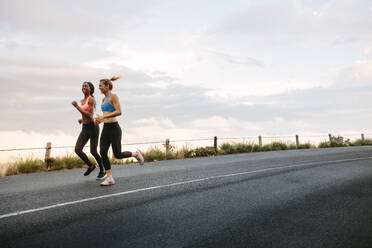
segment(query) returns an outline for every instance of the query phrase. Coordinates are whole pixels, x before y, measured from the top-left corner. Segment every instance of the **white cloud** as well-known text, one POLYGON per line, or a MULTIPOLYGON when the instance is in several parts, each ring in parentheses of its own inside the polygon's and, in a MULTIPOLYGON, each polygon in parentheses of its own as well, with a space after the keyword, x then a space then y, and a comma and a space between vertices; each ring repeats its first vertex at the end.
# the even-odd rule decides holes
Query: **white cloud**
MULTIPOLYGON (((269 81, 253 82, 249 84, 249 90, 247 90, 247 85, 235 86, 228 88, 223 88, 217 87, 208 91, 207 95, 225 101, 234 101, 234 99, 247 97, 258 96, 267 96, 283 94, 283 93, 296 91, 301 90, 305 90, 320 87, 327 87, 333 84, 330 82, 316 81, 312 81, 298 80, 293 79, 289 80, 283 80, 269 81)), ((267 104, 275 104, 275 101, 268 101, 267 104)))
POLYGON ((321 8, 315 11, 304 3, 300 1, 282 1, 279 3, 269 3, 265 2, 244 8, 237 12, 232 14, 211 30, 212 33, 216 32, 220 32, 225 35, 227 34, 232 35, 247 36, 247 40, 258 39, 258 42, 269 42, 271 45, 280 43, 286 45, 289 43, 294 44, 298 42, 304 42, 324 40, 330 42, 340 39, 351 38, 355 41, 362 40, 366 37, 372 38, 370 30, 372 25, 372 21, 369 14, 366 10, 363 1, 344 1, 330 1, 321 8))
POLYGON ((167 72, 168 75, 176 76, 181 74, 193 67, 197 65, 198 57, 192 50, 180 51, 165 51, 150 49, 152 50, 135 50, 128 47, 128 45, 120 44, 116 48, 111 46, 109 51, 115 51, 115 55, 89 61, 84 64, 86 65, 95 68, 109 69, 113 64, 129 67, 135 70, 141 70, 147 73, 150 73, 154 71, 160 71, 167 72))
POLYGON ((93 0, 91 1, 48 1, 41 0, 29 1, 13 1, 5 0, 0 2, 0 19, 5 27, 9 27, 19 31, 36 32, 42 35, 46 34, 49 36, 65 37, 67 35, 82 35, 91 37, 104 35, 114 37, 117 31, 126 30, 132 26, 141 23, 141 17, 145 17, 151 13, 152 7, 166 3, 163 1, 152 1, 151 2, 141 0, 137 1, 115 1, 105 2, 93 0))
POLYGON ((142 126, 149 127, 154 128, 152 127, 168 129, 176 128, 176 125, 168 118, 167 117, 163 118, 159 118, 151 117, 153 118, 148 118, 134 121, 134 124, 137 126, 142 126))
POLYGON ((171 120, 167 117, 154 117, 133 121, 131 121, 126 125, 129 126, 125 135, 127 141, 142 141, 146 142, 151 141, 162 141, 168 138, 174 139, 197 138, 206 137, 202 135, 205 134, 199 130, 191 129, 177 125, 171 120))
POLYGON ((220 116, 211 116, 211 117, 200 119, 192 120, 190 123, 190 128, 193 129, 199 129, 210 130, 212 134, 213 133, 222 133, 223 135, 227 135, 230 133, 234 132, 235 130, 239 130, 243 133, 248 132, 252 132, 252 131, 256 132, 262 130, 262 129, 263 128, 258 125, 257 124, 239 120, 234 118, 228 118, 220 116))
POLYGON ((364 51, 365 55, 369 55, 372 51, 372 48, 368 46, 367 45, 364 49, 364 51))
POLYGON ((351 87, 362 86, 370 85, 372 80, 372 61, 366 60, 357 60, 359 61, 355 61, 355 62, 352 66, 340 69, 339 74, 336 76, 334 84, 338 86, 341 86, 349 88, 351 87))
POLYGON ((179 32, 176 35, 176 41, 177 39, 180 43, 181 44, 188 46, 194 45, 198 42, 203 39, 205 35, 204 34, 205 31, 203 30, 198 32, 193 33, 179 32))
MULTIPOLYGON (((123 78, 114 86, 114 92, 118 93, 126 115, 119 119, 124 129, 124 141, 176 139, 212 137, 216 135, 237 136, 261 133, 328 132, 329 127, 340 130, 349 130, 351 126, 356 130, 371 126, 368 110, 372 108, 368 100, 371 96, 370 83, 372 79, 370 55, 372 21, 366 1, 296 1, 237 1, 215 3, 212 8, 207 8, 209 2, 191 1, 116 1, 109 4, 98 0, 86 1, 15 1, 5 0, 0 2, 0 81, 3 89, 0 93, 1 130, 35 130, 41 133, 53 129, 76 135, 80 127, 75 121, 81 116, 71 105, 71 101, 81 99, 81 82, 88 80, 96 84, 99 79, 118 74, 123 78), (184 15, 186 6, 189 15, 184 15)), ((97 103, 103 98, 96 90, 97 103)))
POLYGON ((219 52, 214 51, 206 50, 206 52, 217 57, 218 58, 222 59, 227 62, 229 63, 241 65, 251 66, 255 66, 262 67, 264 66, 263 62, 257 59, 243 56, 232 55, 227 53, 219 52))

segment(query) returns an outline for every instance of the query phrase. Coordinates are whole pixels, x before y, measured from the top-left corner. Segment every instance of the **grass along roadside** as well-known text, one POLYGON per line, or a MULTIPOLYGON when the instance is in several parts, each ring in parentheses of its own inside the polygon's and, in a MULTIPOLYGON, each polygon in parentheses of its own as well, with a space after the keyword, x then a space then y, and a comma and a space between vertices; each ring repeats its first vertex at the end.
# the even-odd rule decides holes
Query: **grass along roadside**
MULTIPOLYGON (((46 162, 40 159, 31 156, 24 158, 16 158, 13 162, 9 163, 4 173, 0 173, 0 176, 6 176, 39 172, 70 169, 87 167, 81 159, 74 154, 69 153, 63 156, 52 158, 46 162)), ((126 161, 114 159, 110 159, 111 164, 116 164, 131 163, 135 161, 128 160, 126 161)), ((87 156, 95 165, 95 160, 93 156, 87 156)))
MULTIPOLYGON (((212 147, 201 147, 192 149, 187 144, 178 149, 171 145, 169 151, 165 152, 163 147, 156 146, 149 149, 143 154, 146 162, 189 158, 204 157, 222 155, 244 153, 274 151, 300 149, 323 148, 335 147, 354 146, 372 145, 372 140, 357 140, 353 142, 340 136, 336 137, 332 137, 332 142, 321 142, 318 146, 308 143, 300 144, 297 146, 293 143, 286 143, 277 141, 264 145, 261 147, 257 144, 245 142, 227 143, 223 143, 219 146, 217 151, 212 147)), ((10 163, 4 173, 0 172, 0 176, 5 176, 54 170, 61 170, 87 167, 81 159, 74 154, 66 154, 65 156, 53 158, 46 162, 42 160, 33 157, 19 158, 10 163)), ((127 159, 111 159, 111 164, 128 164, 138 162, 134 159, 131 158, 127 159)), ((89 156, 90 161, 95 162, 93 156, 89 156)))

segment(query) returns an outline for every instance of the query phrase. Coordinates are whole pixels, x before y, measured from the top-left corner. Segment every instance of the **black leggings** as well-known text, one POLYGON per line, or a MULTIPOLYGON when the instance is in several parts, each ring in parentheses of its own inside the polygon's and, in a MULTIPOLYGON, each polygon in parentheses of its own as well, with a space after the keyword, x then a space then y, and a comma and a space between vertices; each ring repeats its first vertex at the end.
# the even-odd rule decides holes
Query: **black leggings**
POLYGON ((113 123, 104 123, 103 129, 101 134, 100 143, 100 152, 102 159, 104 167, 107 171, 111 169, 111 165, 108 156, 108 150, 111 144, 114 156, 119 159, 125 158, 132 157, 132 152, 126 151, 122 152, 121 149, 121 141, 122 131, 117 121, 113 123))
POLYGON ((97 162, 99 166, 101 171, 104 171, 102 163, 102 160, 97 151, 98 142, 99 136, 99 127, 98 125, 94 125, 93 121, 92 123, 87 124, 83 124, 82 130, 77 140, 75 148, 75 153, 90 167, 94 164, 89 160, 87 156, 83 151, 83 149, 85 145, 88 141, 90 138, 90 153, 93 155, 97 162))

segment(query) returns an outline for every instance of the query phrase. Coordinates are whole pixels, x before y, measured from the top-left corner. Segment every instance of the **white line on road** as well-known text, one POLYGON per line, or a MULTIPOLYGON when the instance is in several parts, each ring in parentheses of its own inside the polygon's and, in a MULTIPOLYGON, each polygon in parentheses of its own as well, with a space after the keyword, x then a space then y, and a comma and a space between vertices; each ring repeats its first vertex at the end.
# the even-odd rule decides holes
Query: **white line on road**
POLYGON ((73 205, 85 202, 101 199, 108 198, 136 193, 146 191, 164 188, 181 185, 188 184, 210 180, 237 176, 257 173, 262 172, 272 171, 276 170, 293 168, 298 167, 303 167, 307 166, 327 164, 340 163, 372 159, 372 157, 364 157, 366 158, 348 159, 337 160, 303 163, 278 167, 274 167, 257 170, 230 174, 220 175, 203 178, 185 181, 178 182, 165 185, 162 185, 144 188, 127 191, 94 197, 88 198, 62 203, 52 205, 39 208, 32 209, 20 211, 2 215, 0 215, 0 219, 27 214, 30 213, 42 211, 65 206, 73 205))

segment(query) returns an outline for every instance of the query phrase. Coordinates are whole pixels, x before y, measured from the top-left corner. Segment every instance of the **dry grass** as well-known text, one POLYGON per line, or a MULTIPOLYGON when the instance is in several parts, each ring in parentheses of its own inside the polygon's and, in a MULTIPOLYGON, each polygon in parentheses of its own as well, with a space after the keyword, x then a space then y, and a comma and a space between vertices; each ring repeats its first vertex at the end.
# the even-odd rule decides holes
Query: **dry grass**
MULTIPOLYGON (((179 149, 172 146, 169 152, 165 152, 163 147, 151 147, 148 151, 143 153, 146 162, 158 161, 163 160, 180 159, 205 156, 212 156, 228 154, 256 152, 293 149, 304 149, 315 148, 317 147, 309 143, 300 144, 298 147, 294 144, 275 141, 260 147, 257 144, 244 142, 238 143, 224 143, 220 145, 217 152, 215 151, 213 147, 200 147, 195 149, 191 149, 189 144, 186 144, 179 149)), ((53 170, 61 170, 86 167, 83 161, 74 154, 66 154, 65 156, 53 158, 48 161, 48 169, 44 161, 31 156, 24 159, 18 158, 8 164, 0 164, 0 176, 4 176, 53 170)), ((136 158, 131 158, 119 160, 110 158, 111 164, 128 164, 137 162, 136 158)), ((350 145, 372 145, 372 140, 367 140, 363 141, 359 140, 355 142, 343 142, 341 146, 350 145)), ((328 142, 323 142, 318 145, 318 148, 329 147, 328 142)), ((92 162, 96 162, 94 158, 91 155, 89 158, 92 162)))

